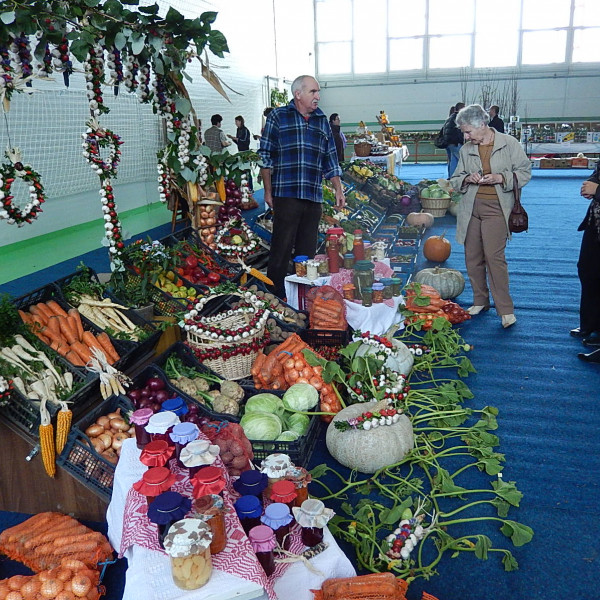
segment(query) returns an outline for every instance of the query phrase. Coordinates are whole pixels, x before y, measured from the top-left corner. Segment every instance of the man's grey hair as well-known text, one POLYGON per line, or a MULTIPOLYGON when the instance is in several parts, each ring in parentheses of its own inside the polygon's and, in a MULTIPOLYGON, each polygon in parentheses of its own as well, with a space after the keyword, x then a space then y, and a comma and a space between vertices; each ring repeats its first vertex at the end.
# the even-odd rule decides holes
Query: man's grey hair
POLYGON ((476 128, 489 123, 490 119, 489 115, 481 105, 477 104, 472 104, 461 109, 458 113, 456 119, 456 125, 459 127, 466 125, 476 128))
POLYGON ((301 75, 296 78, 292 83, 291 88, 292 95, 294 96, 296 91, 301 91, 304 84, 304 82, 306 78, 310 78, 314 79, 315 78, 311 75, 301 75))

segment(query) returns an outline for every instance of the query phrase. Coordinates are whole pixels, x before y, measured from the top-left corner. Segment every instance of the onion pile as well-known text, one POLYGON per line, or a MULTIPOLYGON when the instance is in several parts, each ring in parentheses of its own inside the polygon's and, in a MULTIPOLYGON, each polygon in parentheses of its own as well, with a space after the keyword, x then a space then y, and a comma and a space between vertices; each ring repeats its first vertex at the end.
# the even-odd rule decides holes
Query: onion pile
POLYGON ((240 219, 241 217, 242 194, 234 180, 227 180, 225 184, 226 199, 223 205, 219 208, 218 215, 218 221, 221 225, 231 219, 240 219))
POLYGON ((86 428, 84 434, 89 437, 94 450, 101 456, 112 464, 116 464, 121 451, 121 448, 124 440, 135 436, 135 428, 126 421, 122 416, 119 407, 115 411, 100 417, 91 425, 86 428))

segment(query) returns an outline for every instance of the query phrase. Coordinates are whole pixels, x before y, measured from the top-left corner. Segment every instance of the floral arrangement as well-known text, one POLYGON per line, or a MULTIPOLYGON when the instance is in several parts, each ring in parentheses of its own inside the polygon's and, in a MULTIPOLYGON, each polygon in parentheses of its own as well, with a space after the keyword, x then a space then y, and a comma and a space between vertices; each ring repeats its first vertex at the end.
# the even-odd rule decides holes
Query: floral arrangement
POLYGON ((13 388, 13 384, 12 380, 6 378, 0 375, 0 407, 6 405, 10 396, 10 394, 13 388))
POLYGON ((217 252, 223 256, 229 258, 244 257, 256 251, 259 246, 259 238, 249 227, 244 220, 240 220, 232 219, 221 226, 217 232, 215 239, 217 246, 217 252))
POLYGON ((17 148, 7 150, 5 154, 9 161, 0 165, 0 220, 6 219, 8 224, 16 224, 20 227, 27 223, 31 223, 42 210, 39 206, 45 202, 44 191, 39 174, 32 169, 30 165, 24 165, 21 161, 21 151, 17 148), (29 184, 28 190, 30 199, 23 209, 14 204, 14 196, 10 195, 11 188, 16 179, 20 179, 29 184))

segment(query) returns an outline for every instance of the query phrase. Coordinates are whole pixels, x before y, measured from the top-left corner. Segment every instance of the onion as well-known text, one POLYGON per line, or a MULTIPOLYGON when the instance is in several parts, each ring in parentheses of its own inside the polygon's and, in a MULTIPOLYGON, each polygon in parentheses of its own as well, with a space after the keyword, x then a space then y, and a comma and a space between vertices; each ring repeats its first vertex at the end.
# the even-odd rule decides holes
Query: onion
POLYGON ((169 399, 170 396, 168 391, 166 390, 158 390, 154 395, 154 400, 157 402, 162 404, 164 402, 169 399))
POLYGON ((124 440, 128 439, 128 435, 125 433, 119 433, 114 436, 113 435, 112 444, 112 449, 119 453, 122 446, 124 440))
POLYGON ((118 461, 118 456, 115 452, 115 451, 110 448, 107 448, 101 455, 102 457, 112 464, 116 464, 118 461))
POLYGON ((151 406, 152 409, 155 413, 160 411, 161 409, 162 408, 160 403, 154 402, 151 406))
POLYGON ((199 413, 199 409, 197 405, 193 404, 189 404, 188 407, 189 411, 188 409, 189 414, 197 414, 199 413))
POLYGON ((161 379, 156 377, 152 378, 149 378, 146 382, 146 387, 150 390, 155 392, 156 391, 164 389, 166 386, 165 382, 161 379))
POLYGON ((91 438, 94 438, 98 436, 103 433, 104 433, 105 430, 103 426, 99 424, 94 424, 90 426, 85 430, 85 435, 86 435, 91 438))
POLYGON ((411 200, 410 196, 406 195, 403 195, 401 198, 401 203, 403 206, 407 206, 411 204, 411 200))
POLYGON ((99 438, 97 437, 90 440, 92 445, 94 449, 98 454, 102 454, 102 453, 105 449, 103 441, 99 438))
POLYGON ((115 411, 108 414, 107 416, 109 419, 120 418, 121 416, 120 407, 118 407, 115 411))
POLYGON ((128 430, 129 428, 129 424, 125 422, 124 418, 119 417, 115 417, 117 418, 112 418, 110 421, 110 425, 111 429, 114 429, 120 432, 123 432, 128 430))
POLYGON ((127 396, 133 401, 136 402, 140 400, 141 398, 141 390, 137 389, 128 392, 127 396))
POLYGON ((100 416, 96 421, 97 424, 101 426, 106 430, 110 429, 110 420, 111 420, 109 416, 100 416))
POLYGON ((150 394, 150 390, 147 388, 145 387, 140 390, 139 389, 141 397, 146 397, 150 394))
POLYGON ((152 407, 153 404, 151 400, 147 398, 143 398, 139 403, 139 408, 145 408, 152 407))
POLYGON ((102 442, 104 446, 105 450, 111 447, 112 443, 112 437, 110 433, 106 432, 105 433, 101 433, 98 437, 102 442))

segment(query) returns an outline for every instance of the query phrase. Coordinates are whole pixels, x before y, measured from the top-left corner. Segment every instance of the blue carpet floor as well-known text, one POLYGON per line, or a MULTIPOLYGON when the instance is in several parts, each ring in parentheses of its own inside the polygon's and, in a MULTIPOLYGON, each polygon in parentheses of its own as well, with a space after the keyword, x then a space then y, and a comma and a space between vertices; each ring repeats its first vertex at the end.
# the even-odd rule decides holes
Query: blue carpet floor
MULTIPOLYGON (((600 497, 598 480, 600 445, 597 433, 600 428, 600 366, 585 363, 576 358, 582 344, 568 335, 569 329, 578 325, 579 286, 576 264, 581 236, 576 230, 588 203, 578 195, 581 181, 590 174, 588 170, 535 171, 531 183, 523 191, 522 200, 530 216, 530 232, 514 236, 506 250, 518 324, 504 331, 494 309, 462 325, 461 335, 475 347, 470 357, 478 372, 465 381, 475 396, 469 405, 476 409, 490 404, 499 408, 499 451, 507 455, 503 479, 514 480, 525 496, 511 517, 533 528, 535 533, 532 543, 512 550, 520 570, 506 574, 496 556, 482 562, 473 556, 445 557, 438 566, 439 575, 428 581, 416 581, 409 589, 408 600, 416 600, 424 589, 443 600, 516 600, 600 598, 596 582, 600 556, 600 527, 596 510, 600 497)), ((24 293, 73 271, 80 259, 76 259, 0 287, 0 291, 24 293)), ((445 165, 403 165, 400 176, 413 183, 445 176, 445 165)), ((454 241, 452 254, 445 265, 465 272, 463 248, 454 241)), ((430 233, 445 231, 452 241, 456 221, 450 216, 438 219, 430 233)), ((106 270, 105 249, 80 258, 97 270, 106 270)), ((323 438, 310 465, 327 461, 323 438)), ((492 527, 482 532, 504 547, 504 537, 492 527)), ((469 285, 457 301, 466 308, 472 303, 469 285)), ((109 600, 117 600, 119 587, 115 582, 109 590, 109 600)), ((420 255, 418 268, 430 265, 420 255)), ((153 232, 149 234, 157 238, 169 232, 153 232)))

